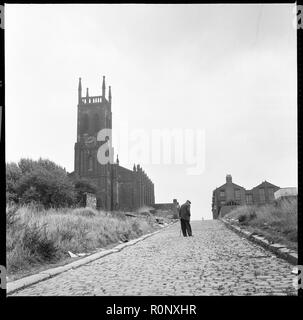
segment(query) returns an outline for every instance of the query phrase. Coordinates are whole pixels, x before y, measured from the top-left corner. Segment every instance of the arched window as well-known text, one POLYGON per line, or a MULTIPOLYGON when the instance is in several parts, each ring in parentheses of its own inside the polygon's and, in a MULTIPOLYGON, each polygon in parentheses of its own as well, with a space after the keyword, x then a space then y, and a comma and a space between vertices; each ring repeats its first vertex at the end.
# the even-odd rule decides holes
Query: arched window
POLYGON ((95 114, 93 120, 93 128, 94 132, 98 132, 100 128, 100 119, 98 114, 95 114))
POLYGON ((93 169, 93 159, 91 155, 88 157, 88 171, 92 171, 93 169))
POLYGON ((81 133, 83 134, 88 132, 89 125, 89 121, 88 114, 84 114, 81 118, 81 133))

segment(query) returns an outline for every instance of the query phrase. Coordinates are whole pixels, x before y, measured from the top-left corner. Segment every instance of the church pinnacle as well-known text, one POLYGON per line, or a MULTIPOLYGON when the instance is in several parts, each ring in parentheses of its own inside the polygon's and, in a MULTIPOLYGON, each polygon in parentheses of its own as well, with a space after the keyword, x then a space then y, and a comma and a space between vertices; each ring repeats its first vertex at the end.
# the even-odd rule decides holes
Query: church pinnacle
POLYGON ((105 76, 103 76, 102 91, 102 98, 105 98, 105 93, 106 89, 105 82, 105 76))

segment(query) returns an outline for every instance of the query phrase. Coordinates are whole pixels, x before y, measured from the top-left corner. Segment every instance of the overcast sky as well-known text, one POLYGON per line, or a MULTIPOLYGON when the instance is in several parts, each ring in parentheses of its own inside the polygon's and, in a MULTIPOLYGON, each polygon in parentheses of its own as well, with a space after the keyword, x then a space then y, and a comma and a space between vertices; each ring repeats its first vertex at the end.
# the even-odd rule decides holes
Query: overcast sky
MULTIPOLYGON (((106 84, 112 86, 113 101, 112 105, 114 137, 120 122, 128 123, 128 127, 149 132, 153 129, 189 129, 205 131, 205 169, 200 175, 188 175, 188 164, 141 164, 155 184, 156 202, 171 202, 175 197, 182 203, 189 198, 192 203, 192 215, 194 219, 211 218, 211 199, 213 189, 225 183, 225 174, 232 174, 234 182, 249 189, 265 180, 282 187, 297 186, 297 132, 296 31, 293 25, 293 5, 12 5, 8 4, 5 13, 6 105, 6 161, 17 161, 22 157, 51 159, 71 172, 74 165, 74 144, 76 140, 77 94, 78 78, 82 77, 83 88, 89 87, 91 95, 101 95, 102 76, 106 75, 106 84)), ((128 159, 125 154, 119 152, 120 164, 130 169, 135 159, 128 159)))

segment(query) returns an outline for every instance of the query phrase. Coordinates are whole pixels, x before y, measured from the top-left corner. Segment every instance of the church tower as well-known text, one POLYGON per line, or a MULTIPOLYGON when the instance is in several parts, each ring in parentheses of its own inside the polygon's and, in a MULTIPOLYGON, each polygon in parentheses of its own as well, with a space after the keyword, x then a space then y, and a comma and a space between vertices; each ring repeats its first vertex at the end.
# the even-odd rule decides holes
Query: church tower
POLYGON ((79 79, 78 90, 77 123, 77 141, 75 144, 75 148, 74 171, 76 176, 80 178, 85 178, 91 181, 98 186, 97 201, 97 207, 107 210, 111 210, 113 201, 111 191, 113 186, 111 185, 113 154, 112 149, 107 152, 107 156, 109 156, 111 160, 109 164, 100 164, 97 157, 99 148, 105 143, 109 143, 111 148, 111 136, 107 136, 102 141, 98 141, 98 133, 103 129, 112 129, 112 120, 111 103, 112 99, 110 86, 109 89, 109 95, 106 99, 106 91, 105 76, 103 76, 102 83, 102 95, 96 96, 90 96, 88 87, 86 90, 86 95, 82 97, 82 82, 80 77, 79 79))

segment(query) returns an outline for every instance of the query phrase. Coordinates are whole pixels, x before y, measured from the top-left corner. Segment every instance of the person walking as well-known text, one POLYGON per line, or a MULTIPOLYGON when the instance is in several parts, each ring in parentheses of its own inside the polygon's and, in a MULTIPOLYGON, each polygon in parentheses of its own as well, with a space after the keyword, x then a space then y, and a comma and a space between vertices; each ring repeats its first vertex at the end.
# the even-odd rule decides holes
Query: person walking
POLYGON ((179 212, 179 216, 181 225, 181 229, 184 237, 191 236, 192 236, 192 232, 190 222, 190 215, 191 217, 190 208, 191 203, 188 199, 184 204, 181 205, 179 212))

